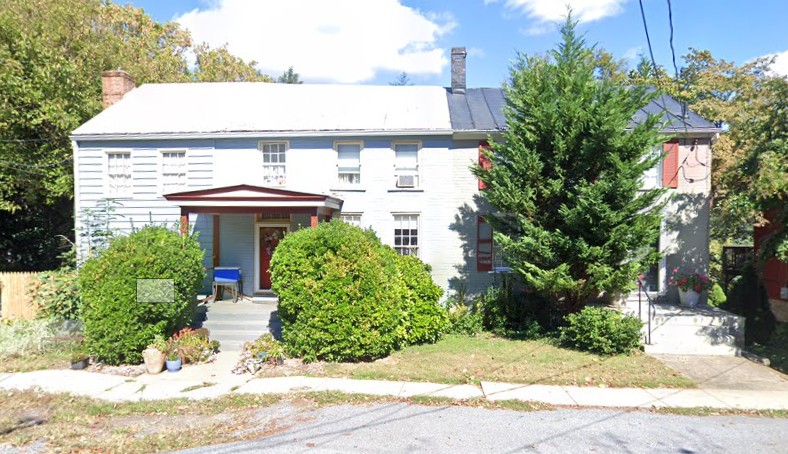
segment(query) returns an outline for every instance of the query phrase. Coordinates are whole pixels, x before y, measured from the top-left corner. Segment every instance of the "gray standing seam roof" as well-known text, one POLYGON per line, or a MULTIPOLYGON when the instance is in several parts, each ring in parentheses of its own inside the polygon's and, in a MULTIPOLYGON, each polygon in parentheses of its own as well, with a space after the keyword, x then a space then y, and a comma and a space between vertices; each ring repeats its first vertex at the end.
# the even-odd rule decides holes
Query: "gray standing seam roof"
MULTIPOLYGON (((502 131, 506 129, 506 122, 504 114, 505 98, 503 88, 469 88, 463 93, 453 93, 451 89, 446 89, 452 129, 456 131, 480 131, 489 132, 502 131)), ((682 114, 682 104, 668 95, 661 95, 637 112, 630 123, 631 128, 644 121, 649 114, 662 115, 663 132, 702 132, 715 133, 721 130, 711 122, 688 110, 685 118, 682 114)))

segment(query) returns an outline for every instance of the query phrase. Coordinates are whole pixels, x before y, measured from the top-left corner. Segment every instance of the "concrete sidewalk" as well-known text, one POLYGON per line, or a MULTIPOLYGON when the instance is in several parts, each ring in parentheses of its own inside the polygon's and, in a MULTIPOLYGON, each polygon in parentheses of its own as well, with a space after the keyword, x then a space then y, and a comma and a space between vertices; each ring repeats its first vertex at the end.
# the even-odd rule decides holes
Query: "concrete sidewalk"
POLYGON ((181 372, 129 377, 82 371, 62 370, 46 370, 23 373, 0 374, 0 389, 7 390, 39 389, 46 392, 68 393, 111 401, 159 400, 176 398, 205 399, 234 393, 255 394, 282 394, 317 391, 334 391, 352 394, 365 394, 395 397, 433 396, 457 399, 522 400, 561 406, 634 408, 670 407, 679 408, 705 407, 718 409, 777 410, 788 410, 788 390, 740 389, 678 389, 610 388, 536 385, 482 382, 480 386, 425 383, 294 376, 287 377, 255 378, 250 375, 235 375, 229 372, 237 358, 237 353, 219 355, 216 361, 208 364, 185 367, 181 372))

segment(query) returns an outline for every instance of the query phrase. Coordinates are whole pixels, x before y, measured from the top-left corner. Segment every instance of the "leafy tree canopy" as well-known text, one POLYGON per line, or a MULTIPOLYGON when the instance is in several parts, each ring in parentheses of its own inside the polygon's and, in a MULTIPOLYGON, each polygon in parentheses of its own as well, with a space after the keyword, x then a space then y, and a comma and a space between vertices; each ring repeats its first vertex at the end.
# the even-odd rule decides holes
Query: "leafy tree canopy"
POLYGON ((495 238, 513 269, 536 292, 558 304, 567 312, 575 311, 601 292, 616 292, 630 287, 644 267, 659 257, 652 247, 659 234, 662 189, 641 191, 644 172, 658 164, 661 157, 656 117, 651 117, 628 131, 630 119, 653 98, 644 86, 627 86, 611 76, 614 71, 599 70, 610 65, 598 59, 594 49, 575 33, 575 25, 570 16, 561 28, 562 42, 546 56, 518 56, 506 88, 506 109, 507 128, 502 141, 491 141, 491 150, 485 154, 491 163, 491 167, 474 166, 474 173, 488 186, 483 195, 498 212, 488 218, 496 231, 495 238))
POLYGON ((407 73, 405 72, 401 72, 393 81, 389 83, 389 85, 394 86, 406 86, 413 85, 407 73))
POLYGON ((69 133, 101 110, 101 71, 121 67, 131 74, 138 84, 153 82, 222 81, 272 81, 256 70, 253 62, 245 62, 229 53, 225 47, 213 49, 204 44, 194 47, 189 33, 174 23, 157 23, 141 9, 99 0, 2 0, 0 8, 0 215, 6 228, 0 234, 2 249, 1 269, 33 269, 50 268, 58 253, 54 239, 58 233, 73 238, 70 219, 73 204, 72 150, 69 133), (41 218, 58 219, 56 229, 41 218), (188 56, 196 56, 196 64, 190 69, 188 56), (9 213, 14 216, 14 223, 8 220, 9 213))
POLYGON ((300 75, 293 70, 295 69, 291 66, 280 76, 276 79, 278 83, 293 84, 301 84, 304 82, 300 79, 300 75))

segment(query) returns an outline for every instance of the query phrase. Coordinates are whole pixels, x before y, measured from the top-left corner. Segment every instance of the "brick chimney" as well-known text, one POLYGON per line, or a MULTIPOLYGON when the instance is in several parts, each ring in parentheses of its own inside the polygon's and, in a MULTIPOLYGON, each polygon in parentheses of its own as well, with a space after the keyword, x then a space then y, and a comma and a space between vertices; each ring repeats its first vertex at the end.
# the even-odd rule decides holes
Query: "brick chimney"
POLYGON ((134 79, 125 71, 120 69, 116 70, 102 71, 102 105, 104 109, 121 100, 124 95, 136 87, 134 79))
POLYGON ((466 89, 466 55, 467 55, 465 47, 457 47, 451 49, 451 89, 452 93, 460 94, 464 94, 466 89))

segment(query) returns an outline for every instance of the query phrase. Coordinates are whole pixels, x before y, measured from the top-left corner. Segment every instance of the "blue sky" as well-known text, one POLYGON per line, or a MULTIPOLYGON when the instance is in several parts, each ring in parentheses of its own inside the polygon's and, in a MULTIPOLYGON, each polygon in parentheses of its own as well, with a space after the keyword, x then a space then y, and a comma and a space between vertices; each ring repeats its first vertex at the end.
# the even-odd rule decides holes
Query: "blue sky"
MULTIPOLYGON (((528 54, 543 53, 554 46, 559 37, 554 24, 563 13, 563 5, 570 3, 581 21, 579 29, 590 43, 596 43, 620 58, 630 58, 634 65, 640 53, 648 52, 638 0, 436 0, 426 1, 367 0, 131 0, 131 4, 143 8, 158 21, 177 20, 190 29, 197 42, 205 41, 213 45, 227 44, 230 50, 248 60, 255 60, 262 71, 275 76, 292 64, 306 82, 327 82, 386 84, 405 70, 414 84, 449 85, 449 49, 454 46, 468 47, 467 76, 469 86, 499 86, 508 74, 508 68, 517 51, 528 54)), ((788 0, 673 0, 674 42, 679 68, 689 47, 710 50, 714 56, 741 64, 759 56, 780 54, 775 71, 788 76, 788 0)), ((657 62, 671 68, 667 0, 642 0, 657 62)))

